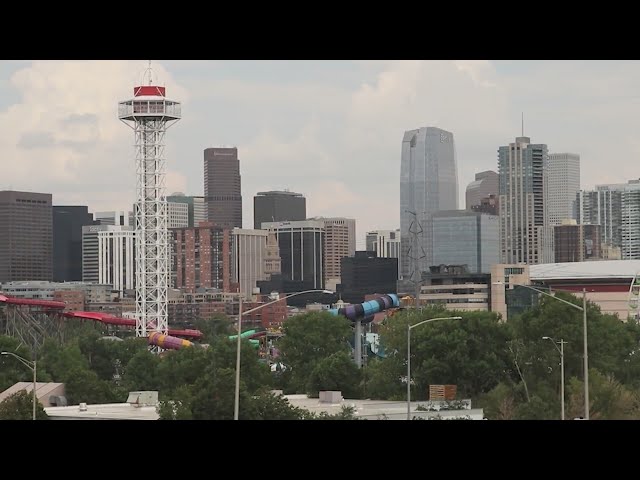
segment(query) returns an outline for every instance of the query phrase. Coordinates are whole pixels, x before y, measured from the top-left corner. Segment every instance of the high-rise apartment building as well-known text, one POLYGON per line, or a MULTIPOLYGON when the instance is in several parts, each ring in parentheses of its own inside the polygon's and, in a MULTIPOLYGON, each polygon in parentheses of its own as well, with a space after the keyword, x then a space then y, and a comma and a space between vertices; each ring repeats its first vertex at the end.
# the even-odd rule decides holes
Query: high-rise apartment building
POLYGON ((433 265, 466 265, 469 273, 490 273, 491 265, 499 263, 499 217, 467 210, 439 211, 432 216, 433 260, 433 265))
POLYGON ((324 282, 325 288, 335 291, 336 287, 341 281, 341 260, 345 257, 351 257, 355 254, 356 242, 356 224, 354 219, 338 217, 334 218, 315 217, 308 220, 318 220, 324 222, 324 248, 323 257, 324 265, 323 269, 324 273, 324 282))
POLYGON ((548 166, 547 211, 550 226, 562 224, 563 219, 576 219, 576 195, 580 189, 580 156, 576 154, 568 153, 549 154, 548 166))
POLYGON ((465 192, 466 206, 466 210, 472 210, 474 206, 478 206, 481 204, 482 200, 492 195, 497 196, 499 192, 499 174, 491 170, 480 172, 475 174, 475 180, 468 185, 465 192))
POLYGON ((420 281, 422 271, 426 271, 433 258, 430 227, 430 216, 440 210, 458 210, 458 186, 455 147, 453 133, 434 127, 426 127, 405 132, 402 144, 400 187, 401 272, 404 280, 420 281))
POLYGON ((268 232, 264 230, 248 229, 243 229, 235 228, 232 232, 232 260, 231 271, 233 282, 239 284, 239 291, 246 299, 250 298, 259 281, 268 280, 265 270, 265 260, 266 256, 268 232))
POLYGON ((554 239, 555 263, 574 262, 580 262, 592 260, 599 260, 602 258, 600 225, 592 225, 588 224, 578 225, 576 221, 572 219, 565 219, 561 225, 554 226, 554 239))
MULTIPOLYGON (((365 241, 366 245, 366 251, 375 251, 378 258, 400 258, 400 243, 401 233, 399 228, 395 230, 378 230, 367 232, 365 241)), ((398 260, 398 278, 400 278, 400 266, 398 260)))
POLYGON ((214 225, 210 222, 203 222, 200 226, 192 228, 172 229, 173 251, 172 279, 175 287, 184 289, 189 293, 193 293, 200 288, 211 288, 229 292, 231 285, 231 250, 232 236, 230 230, 214 225))
POLYGON ((597 185, 594 191, 580 191, 577 195, 577 223, 582 224, 599 224, 601 228, 601 241, 603 252, 613 249, 620 248, 621 259, 640 259, 640 180, 631 180, 625 184, 619 184, 597 185))
POLYGON ((515 142, 498 148, 499 180, 500 253, 502 263, 517 263, 534 264, 551 262, 553 258, 553 241, 546 204, 548 183, 547 174, 548 153, 546 144, 531 144, 530 137, 517 137, 515 142))
POLYGON ((324 289, 324 251, 325 223, 321 220, 306 220, 291 222, 267 222, 262 224, 263 229, 275 233, 280 251, 282 278, 289 282, 298 282, 301 290, 324 289))
POLYGON ((12 191, 0 191, 0 282, 35 280, 51 281, 53 276, 53 253, 52 194, 12 191))
POLYGON ((126 290, 131 290, 135 288, 135 228, 127 225, 94 225, 82 227, 82 281, 112 286, 114 290, 122 293, 126 290))
POLYGON ((53 282, 61 282, 82 281, 82 227, 94 224, 93 214, 89 213, 87 206, 53 206, 53 282))
POLYGON ((258 192, 254 198, 254 229, 261 229, 262 222, 298 221, 306 219, 306 199, 302 194, 288 191, 270 191, 268 192, 258 192))
POLYGON ((238 150, 234 147, 220 147, 218 148, 208 148, 204 150, 204 192, 207 205, 207 220, 215 225, 230 229, 235 227, 242 228, 242 212, 241 179, 239 167, 238 150))

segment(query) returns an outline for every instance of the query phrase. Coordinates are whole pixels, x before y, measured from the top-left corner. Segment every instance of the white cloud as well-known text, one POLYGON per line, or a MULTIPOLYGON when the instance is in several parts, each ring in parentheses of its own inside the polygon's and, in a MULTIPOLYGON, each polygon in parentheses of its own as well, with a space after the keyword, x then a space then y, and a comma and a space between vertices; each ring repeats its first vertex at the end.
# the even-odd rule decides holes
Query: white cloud
MULTIPOLYGON (((118 61, 57 62, 53 61, 37 61, 14 73, 11 78, 12 85, 20 94, 21 100, 0 113, 0 144, 3 172, 0 188, 12 187, 27 190, 53 192, 55 204, 75 202, 87 204, 94 210, 125 208, 133 202, 135 189, 133 133, 117 119, 117 102, 133 96, 133 87, 140 82, 145 66, 143 62, 118 61)), ((169 94, 186 100, 187 92, 175 83, 161 65, 153 65, 161 84, 165 84, 169 94)))
MULTIPOLYGON (((153 66, 170 97, 183 102, 184 119, 167 133, 167 189, 203 194, 202 148, 223 144, 237 144, 241 163, 245 226, 252 225, 253 196, 257 191, 288 188, 306 195, 309 215, 355 216, 360 243, 366 229, 397 228, 401 137, 405 130, 432 125, 454 132, 458 159, 460 200, 464 199, 464 190, 476 172, 496 168, 497 148, 520 134, 520 113, 525 112, 525 132, 533 141, 547 143, 551 152, 569 151, 581 154, 583 184, 623 182, 638 176, 636 165, 640 149, 637 86, 640 82, 640 62, 499 62, 463 61, 408 61, 308 62, 155 62, 153 66)), ((146 67, 146 61, 35 62, 17 65, 10 84, 20 97, 0 113, 0 188, 53 192, 55 203, 88 204, 93 211, 129 208, 135 192, 133 133, 117 119, 117 102, 130 96, 146 67)), ((7 105, 7 98, 0 98, 0 105, 7 105)))

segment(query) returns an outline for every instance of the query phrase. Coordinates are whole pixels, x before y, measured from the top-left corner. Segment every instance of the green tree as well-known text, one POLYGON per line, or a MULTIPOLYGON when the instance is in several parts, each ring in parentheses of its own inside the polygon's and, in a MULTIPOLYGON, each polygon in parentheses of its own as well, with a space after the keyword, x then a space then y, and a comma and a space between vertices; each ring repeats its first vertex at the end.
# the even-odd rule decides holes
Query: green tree
POLYGON ((127 399, 118 396, 118 391, 113 389, 110 382, 99 379, 98 375, 93 371, 83 368, 75 367, 66 374, 64 379, 65 387, 65 393, 69 404, 78 404, 83 402, 89 404, 97 404, 121 402, 127 399))
POLYGON ((311 374, 318 362, 336 353, 343 352, 350 352, 349 342, 353 335, 350 321, 341 316, 335 316, 325 312, 313 312, 294 316, 284 322, 283 327, 284 336, 278 341, 282 356, 282 362, 289 369, 288 376, 290 390, 301 393, 306 391, 307 384, 311 374))
MULTIPOLYGON (((22 390, 10 396, 0 403, 0 420, 33 420, 33 396, 25 390, 22 390)), ((45 420, 49 419, 40 402, 36 403, 36 420, 45 420)))
POLYGON ((137 352, 126 365, 122 379, 122 383, 126 390, 131 391, 159 390, 158 369, 161 359, 157 354, 151 352, 145 348, 137 352))
POLYGON ((355 364, 350 355, 346 352, 337 352, 317 362, 309 377, 307 385, 307 392, 310 397, 318 397, 320 391, 328 390, 337 391, 341 391, 344 398, 360 398, 360 387, 361 371, 355 364))
MULTIPOLYGON (((628 388, 615 379, 612 375, 605 375, 595 369, 589 368, 589 375, 590 419, 613 420, 636 419, 640 418, 640 399, 637 392, 628 388)), ((567 390, 568 401, 567 406, 567 418, 584 417, 584 383, 575 377, 570 379, 567 390)))
POLYGON ((396 384, 398 378, 406 378, 407 338, 408 324, 416 324, 424 320, 441 317, 462 316, 462 320, 446 320, 427 323, 413 330, 411 334, 412 348, 411 377, 414 388, 414 399, 428 399, 428 388, 430 384, 456 384, 460 396, 473 396, 490 391, 502 380, 509 366, 509 360, 505 345, 510 336, 509 326, 500 322, 495 314, 488 312, 463 312, 447 311, 437 308, 426 308, 419 311, 412 310, 401 312, 388 319, 380 331, 381 341, 390 358, 396 358, 392 365, 395 369, 385 371, 389 382, 396 384))
POLYGON ((247 418, 254 420, 298 420, 303 418, 304 412, 300 408, 291 406, 287 399, 279 395, 276 395, 270 392, 263 392, 250 400, 247 414, 247 418))
POLYGON ((203 343, 210 343, 219 336, 228 336, 233 334, 232 329, 233 321, 226 314, 217 313, 208 319, 196 319, 194 322, 194 327, 202 332, 203 336, 200 341, 203 343))

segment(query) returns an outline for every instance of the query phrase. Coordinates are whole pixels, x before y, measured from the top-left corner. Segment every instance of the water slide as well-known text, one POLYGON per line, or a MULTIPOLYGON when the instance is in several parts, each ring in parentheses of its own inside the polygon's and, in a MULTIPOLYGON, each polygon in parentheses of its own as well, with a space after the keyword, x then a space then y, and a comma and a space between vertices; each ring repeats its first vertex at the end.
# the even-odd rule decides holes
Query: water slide
MULTIPOLYGON (((328 312, 334 315, 340 315, 345 317, 353 322, 355 327, 353 347, 355 351, 354 355, 356 360, 356 366, 362 367, 362 343, 356 339, 362 339, 363 332, 362 329, 362 324, 371 322, 374 318, 375 314, 386 310, 395 309, 400 307, 399 297, 395 294, 386 294, 375 299, 358 304, 349 305, 345 307, 330 309, 328 312)), ((384 348, 379 348, 375 354, 379 356, 384 356, 384 348)), ((370 345, 367 345, 368 352, 374 353, 370 345)))
POLYGON ((385 310, 396 308, 400 306, 399 297, 395 294, 386 294, 375 299, 358 304, 348 305, 344 307, 340 308, 329 309, 328 312, 334 315, 340 315, 345 317, 353 322, 360 321, 367 323, 370 322, 375 314, 385 310))
MULTIPOLYGON (((261 330, 251 329, 253 330, 248 330, 240 334, 241 339, 248 339, 253 346, 259 346, 260 341, 255 339, 264 336, 267 334, 266 330, 261 330)), ((237 335, 228 336, 229 340, 233 340, 237 339, 237 335)))
MULTIPOLYGON (((40 307, 44 309, 57 310, 66 318, 71 318, 96 321, 105 324, 135 327, 136 323, 134 319, 121 318, 111 315, 99 312, 71 311, 62 311, 67 305, 63 302, 45 300, 27 299, 10 297, 0 294, 0 303, 11 305, 33 307, 40 307)), ((187 329, 183 330, 177 329, 169 329, 168 335, 164 335, 157 332, 150 333, 148 337, 148 343, 168 349, 179 349, 185 347, 192 346, 194 343, 177 337, 199 338, 203 335, 199 330, 187 329)))

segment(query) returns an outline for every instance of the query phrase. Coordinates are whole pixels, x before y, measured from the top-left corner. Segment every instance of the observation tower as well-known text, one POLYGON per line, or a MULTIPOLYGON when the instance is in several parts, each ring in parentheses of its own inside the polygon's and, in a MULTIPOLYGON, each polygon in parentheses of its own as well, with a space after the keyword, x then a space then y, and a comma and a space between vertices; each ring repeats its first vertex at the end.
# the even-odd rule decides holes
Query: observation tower
POLYGON ((136 296, 136 337, 147 337, 153 330, 166 335, 168 331, 168 310, 167 301, 169 277, 169 242, 167 226, 167 210, 165 176, 165 134, 168 128, 181 118, 181 103, 166 99, 166 88, 153 84, 150 65, 145 74, 149 79, 148 85, 134 86, 133 98, 119 103, 118 113, 119 119, 134 130, 136 172, 135 233, 136 237, 135 268, 136 296))

